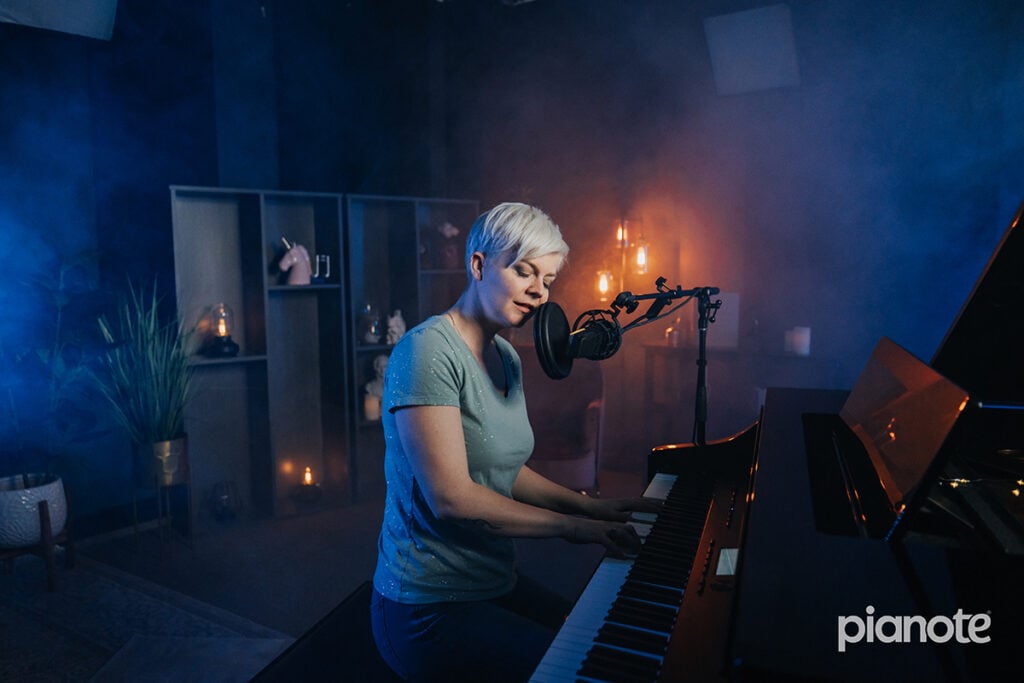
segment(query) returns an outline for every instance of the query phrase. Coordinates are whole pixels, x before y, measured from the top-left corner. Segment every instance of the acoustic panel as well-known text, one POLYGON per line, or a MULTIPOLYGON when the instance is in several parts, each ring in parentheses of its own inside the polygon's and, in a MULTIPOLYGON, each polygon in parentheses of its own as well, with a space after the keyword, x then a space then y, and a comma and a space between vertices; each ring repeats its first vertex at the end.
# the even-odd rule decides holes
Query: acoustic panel
POLYGON ((724 15, 709 17, 703 21, 717 93, 725 95, 751 92, 799 85, 800 79, 789 6, 780 4, 724 15))
POLYGON ((118 0, 0 0, 0 21, 108 40, 112 37, 118 0))

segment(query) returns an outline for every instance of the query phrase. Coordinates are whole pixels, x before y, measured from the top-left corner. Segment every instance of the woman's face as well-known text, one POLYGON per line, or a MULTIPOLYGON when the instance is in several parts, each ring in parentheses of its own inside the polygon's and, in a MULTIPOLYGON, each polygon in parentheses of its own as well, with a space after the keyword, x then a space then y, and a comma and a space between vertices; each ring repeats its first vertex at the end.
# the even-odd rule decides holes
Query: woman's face
POLYGON ((562 255, 555 253, 513 262, 516 254, 508 252, 490 258, 477 251, 473 257, 473 266, 482 305, 487 318, 501 327, 518 327, 527 321, 535 312, 537 308, 548 300, 550 287, 562 262, 562 255))

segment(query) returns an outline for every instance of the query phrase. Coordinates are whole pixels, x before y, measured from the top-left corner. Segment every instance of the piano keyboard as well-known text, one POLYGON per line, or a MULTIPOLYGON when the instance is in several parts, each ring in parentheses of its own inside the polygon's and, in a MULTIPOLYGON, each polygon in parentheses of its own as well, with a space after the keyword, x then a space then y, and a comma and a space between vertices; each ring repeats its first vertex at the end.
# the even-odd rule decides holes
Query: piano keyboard
POLYGON ((600 564, 531 678, 531 683, 562 683, 566 681, 614 682, 621 681, 656 681, 683 598, 687 580, 693 564, 712 498, 713 487, 707 482, 679 481, 674 475, 656 474, 646 490, 643 497, 665 501, 657 516, 636 514, 633 524, 644 541, 642 552, 634 559, 605 558, 600 564))

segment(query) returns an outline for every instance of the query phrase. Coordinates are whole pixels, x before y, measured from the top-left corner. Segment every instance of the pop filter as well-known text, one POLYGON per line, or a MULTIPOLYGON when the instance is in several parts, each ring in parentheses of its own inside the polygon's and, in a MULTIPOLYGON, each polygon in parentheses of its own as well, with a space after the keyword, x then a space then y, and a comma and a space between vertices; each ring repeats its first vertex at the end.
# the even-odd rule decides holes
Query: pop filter
POLYGON ((570 333, 568 321, 561 307, 556 303, 550 301, 539 306, 534 318, 534 340, 539 361, 545 373, 552 379, 565 379, 570 373, 573 361, 570 351, 569 337, 570 333))

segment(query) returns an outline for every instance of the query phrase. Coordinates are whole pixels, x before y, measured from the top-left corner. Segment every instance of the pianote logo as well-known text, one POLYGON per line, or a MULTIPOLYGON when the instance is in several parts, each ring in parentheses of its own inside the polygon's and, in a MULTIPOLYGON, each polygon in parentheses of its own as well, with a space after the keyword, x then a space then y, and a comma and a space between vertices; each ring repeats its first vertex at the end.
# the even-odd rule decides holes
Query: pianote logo
POLYGON ((951 617, 937 615, 930 619, 920 616, 874 616, 875 608, 869 605, 865 610, 866 616, 838 616, 838 652, 845 652, 847 645, 864 642, 895 643, 925 642, 945 643, 955 638, 956 642, 964 644, 973 643, 978 644, 987 643, 992 639, 986 633, 991 625, 991 615, 986 613, 965 614, 961 608, 951 617))

